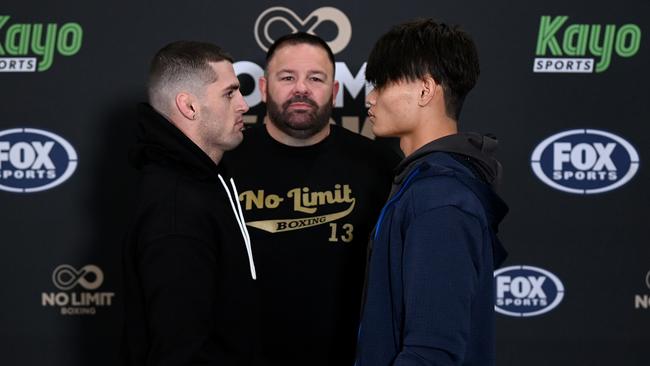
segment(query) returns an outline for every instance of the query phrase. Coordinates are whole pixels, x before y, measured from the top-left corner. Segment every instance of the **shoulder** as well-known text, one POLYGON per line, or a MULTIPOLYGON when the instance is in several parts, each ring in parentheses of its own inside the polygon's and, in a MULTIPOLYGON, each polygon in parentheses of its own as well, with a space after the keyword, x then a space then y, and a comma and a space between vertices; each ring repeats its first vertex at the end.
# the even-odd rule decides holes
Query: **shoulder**
POLYGON ((253 148, 260 143, 265 140, 267 132, 264 123, 257 123, 252 125, 247 126, 243 133, 243 139, 240 145, 231 151, 230 151, 225 155, 231 154, 234 152, 240 152, 243 150, 253 148))
POLYGON ((154 173, 143 177, 140 188, 138 210, 138 219, 140 226, 152 235, 163 233, 179 233, 189 226, 198 225, 203 222, 209 221, 216 202, 216 193, 219 187, 213 187, 207 182, 198 181, 193 178, 167 171, 154 173))
POLYGON ((341 126, 337 125, 330 125, 331 131, 331 136, 333 141, 337 144, 353 148, 356 150, 367 149, 373 149, 375 144, 373 140, 369 138, 358 133, 353 132, 341 126))
POLYGON ((402 158, 391 147, 389 142, 385 140, 380 141, 371 139, 358 133, 353 132, 343 127, 336 125, 331 125, 334 139, 334 144, 336 148, 345 151, 350 158, 359 158, 365 160, 367 164, 379 165, 392 171, 402 158))
POLYGON ((434 171, 429 170, 421 173, 421 176, 416 177, 408 187, 404 193, 403 199, 408 203, 412 213, 416 216, 427 211, 448 207, 452 207, 464 213, 476 218, 480 218, 484 217, 484 211, 480 200, 474 192, 451 172, 447 170, 441 169, 436 172, 433 166, 434 171))

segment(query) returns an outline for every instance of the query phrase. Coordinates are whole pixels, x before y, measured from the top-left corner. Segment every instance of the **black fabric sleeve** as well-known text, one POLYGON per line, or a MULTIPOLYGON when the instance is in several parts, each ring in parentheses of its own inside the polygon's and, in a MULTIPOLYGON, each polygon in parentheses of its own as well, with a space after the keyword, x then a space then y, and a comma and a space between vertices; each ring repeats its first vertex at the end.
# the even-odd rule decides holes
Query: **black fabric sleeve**
POLYGON ((168 235, 147 243, 141 248, 138 259, 138 269, 144 296, 147 332, 149 340, 149 348, 146 365, 157 366, 196 365, 216 364, 223 354, 214 337, 213 330, 215 326, 217 271, 217 259, 214 247, 197 239, 180 235, 168 235))

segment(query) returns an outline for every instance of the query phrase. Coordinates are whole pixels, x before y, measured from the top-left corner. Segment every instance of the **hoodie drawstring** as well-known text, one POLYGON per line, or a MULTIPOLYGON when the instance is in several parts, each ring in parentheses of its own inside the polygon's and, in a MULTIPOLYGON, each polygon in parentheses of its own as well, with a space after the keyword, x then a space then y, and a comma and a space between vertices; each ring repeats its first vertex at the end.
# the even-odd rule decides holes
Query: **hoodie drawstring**
POLYGON ((220 181, 228 196, 232 209, 241 232, 244 239, 245 245, 247 251, 249 263, 252 279, 256 281, 256 273, 255 266, 252 254, 252 250, 250 237, 248 232, 239 200, 239 196, 233 179, 231 177, 230 181, 234 194, 234 201, 232 195, 220 173, 218 176, 220 181))

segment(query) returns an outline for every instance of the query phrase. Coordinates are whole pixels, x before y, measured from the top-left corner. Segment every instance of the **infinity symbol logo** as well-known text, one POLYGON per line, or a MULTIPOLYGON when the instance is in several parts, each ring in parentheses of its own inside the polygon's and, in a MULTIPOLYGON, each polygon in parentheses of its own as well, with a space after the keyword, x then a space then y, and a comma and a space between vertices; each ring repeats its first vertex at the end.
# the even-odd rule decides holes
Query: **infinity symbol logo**
POLYGON ((336 25, 338 32, 336 38, 327 42, 335 55, 343 50, 350 42, 352 30, 351 24, 348 18, 344 13, 337 9, 332 7, 324 7, 317 9, 307 16, 304 20, 299 18, 292 10, 284 7, 271 7, 260 14, 255 23, 255 38, 259 46, 265 51, 273 44, 274 40, 269 34, 269 30, 274 23, 281 23, 285 25, 294 33, 301 31, 315 35, 314 30, 322 23, 328 21, 336 25))
POLYGON ((104 278, 102 270, 98 267, 94 265, 87 265, 78 270, 71 266, 66 264, 57 267, 54 271, 52 277, 53 282, 56 287, 62 290, 70 290, 78 284, 84 288, 90 290, 94 290, 101 286, 104 278), (94 274, 94 280, 89 281, 85 278, 91 273, 94 274))
POLYGON ((646 276, 646 284, 649 289, 650 289, 650 271, 649 271, 646 276))

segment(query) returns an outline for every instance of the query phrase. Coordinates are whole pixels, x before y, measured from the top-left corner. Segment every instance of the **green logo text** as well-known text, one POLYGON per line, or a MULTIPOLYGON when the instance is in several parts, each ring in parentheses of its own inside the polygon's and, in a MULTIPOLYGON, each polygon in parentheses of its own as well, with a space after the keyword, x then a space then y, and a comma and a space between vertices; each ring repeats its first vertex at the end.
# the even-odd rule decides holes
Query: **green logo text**
MULTIPOLYGON (((601 25, 595 24, 571 24, 565 27, 565 24, 570 17, 564 15, 560 16, 541 16, 536 51, 536 56, 557 57, 593 57, 598 59, 594 66, 597 73, 603 72, 609 68, 614 53, 621 57, 628 58, 634 56, 640 48, 641 32, 640 27, 634 24, 627 24, 620 26, 612 24, 601 25)), ((566 70, 558 71, 550 71, 546 70, 538 72, 571 72, 566 70)), ((560 65, 566 65, 565 61, 560 65)))
POLYGON ((38 71, 46 71, 52 66, 55 53, 65 56, 71 56, 77 54, 82 45, 83 31, 79 23, 66 23, 62 25, 55 24, 23 23, 8 24, 11 17, 6 15, 0 15, 0 71, 35 71, 36 67, 38 71), (33 61, 35 56, 40 56, 36 66, 33 61), (24 58, 31 56, 31 59, 24 58), (30 65, 29 60, 32 60, 30 65))

